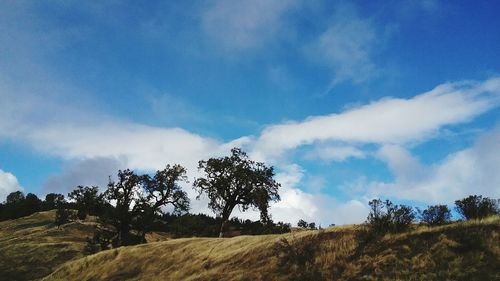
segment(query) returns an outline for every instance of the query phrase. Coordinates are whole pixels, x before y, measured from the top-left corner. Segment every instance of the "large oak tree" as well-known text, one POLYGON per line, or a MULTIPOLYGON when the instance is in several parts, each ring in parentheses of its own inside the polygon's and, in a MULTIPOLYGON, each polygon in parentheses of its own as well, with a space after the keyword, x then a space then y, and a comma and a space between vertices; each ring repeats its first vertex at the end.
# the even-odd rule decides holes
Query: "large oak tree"
POLYGON ((153 177, 146 175, 139 176, 130 170, 118 171, 118 182, 110 181, 105 196, 108 201, 115 206, 107 216, 108 223, 114 225, 117 231, 116 244, 121 245, 133 244, 137 242, 144 242, 145 234, 150 231, 156 217, 162 213, 162 207, 169 205, 173 207, 175 211, 181 212, 189 210, 189 200, 186 193, 179 187, 179 182, 186 181, 186 172, 185 168, 179 165, 167 166, 162 170, 158 170, 153 177), (136 241, 134 236, 130 231, 133 229, 142 241, 136 241))
POLYGON ((205 192, 210 201, 208 205, 221 220, 220 231, 219 238, 224 236, 225 227, 234 208, 238 206, 244 211, 251 207, 257 208, 260 212, 262 222, 267 222, 270 218, 268 212, 269 202, 281 200, 278 194, 280 184, 274 180, 274 171, 273 167, 267 167, 264 163, 252 161, 245 152, 238 148, 232 148, 230 156, 199 161, 199 170, 204 170, 205 176, 195 179, 193 186, 199 193, 198 198, 205 192))

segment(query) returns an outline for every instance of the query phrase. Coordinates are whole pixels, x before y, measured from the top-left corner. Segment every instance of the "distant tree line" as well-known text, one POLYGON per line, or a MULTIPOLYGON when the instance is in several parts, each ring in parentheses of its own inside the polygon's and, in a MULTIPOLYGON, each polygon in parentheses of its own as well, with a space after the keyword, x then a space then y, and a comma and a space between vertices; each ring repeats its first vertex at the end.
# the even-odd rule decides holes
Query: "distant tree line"
MULTIPOLYGON (((388 200, 373 199, 369 203, 370 211, 365 223, 370 227, 371 234, 384 234, 390 232, 395 233, 402 232, 410 228, 416 221, 430 226, 435 226, 447 224, 452 221, 452 214, 447 205, 432 205, 423 210, 406 205, 397 205, 388 200)), ((479 195, 471 195, 455 202, 455 209, 462 219, 466 220, 487 218, 486 217, 500 214, 500 199, 493 199, 479 195)), ((315 230, 313 229, 317 229, 315 222, 308 222, 301 218, 297 223, 298 228, 315 230)))
POLYGON ((10 192, 6 199, 3 203, 0 203, 0 221, 14 219, 30 215, 36 212, 49 210, 56 209, 56 206, 65 201, 63 195, 61 194, 50 193, 46 195, 45 200, 41 200, 34 193, 29 193, 26 195, 21 191, 10 192))
MULTIPOLYGON (((408 230, 416 221, 431 226, 435 226, 447 224, 451 222, 452 215, 450 210, 447 205, 432 205, 423 210, 405 205, 397 205, 388 200, 383 201, 379 199, 375 199, 369 202, 370 212, 367 218, 366 222, 369 227, 370 236, 376 236, 388 233, 396 233, 408 230)), ((500 199, 493 199, 479 195, 471 195, 455 202, 455 210, 464 220, 481 219, 494 215, 500 215, 500 199)))

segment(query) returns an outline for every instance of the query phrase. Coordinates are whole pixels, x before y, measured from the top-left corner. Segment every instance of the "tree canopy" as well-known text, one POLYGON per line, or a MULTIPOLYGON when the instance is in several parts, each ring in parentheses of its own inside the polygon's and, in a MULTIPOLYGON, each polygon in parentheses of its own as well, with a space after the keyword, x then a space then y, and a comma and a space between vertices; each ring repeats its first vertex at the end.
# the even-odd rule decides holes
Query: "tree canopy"
POLYGON ((267 167, 264 163, 252 161, 245 152, 238 148, 232 148, 230 156, 199 161, 199 170, 203 170, 205 176, 196 179, 193 186, 199 193, 198 199, 204 192, 210 200, 208 206, 218 217, 222 218, 220 230, 220 238, 224 235, 225 226, 234 208, 238 206, 244 211, 251 207, 256 208, 260 211, 261 220, 264 222, 271 220, 268 211, 270 201, 279 201, 278 191, 280 184, 274 180, 274 167, 267 167))
POLYGON ((102 195, 99 194, 99 190, 97 186, 78 186, 77 188, 68 194, 68 198, 75 201, 78 212, 77 216, 81 219, 85 219, 87 215, 96 215, 100 213, 100 210, 103 206, 103 200, 102 195))
POLYGON ((466 220, 475 219, 479 219, 483 218, 500 213, 499 204, 500 200, 491 199, 487 197, 483 197, 480 195, 471 195, 467 197, 460 200, 456 200, 455 203, 457 212, 466 220))
POLYGON ((144 241, 145 234, 150 231, 155 219, 161 216, 163 213, 161 208, 170 204, 177 213, 186 212, 189 208, 189 199, 186 194, 179 185, 179 182, 188 180, 185 175, 186 171, 184 167, 177 165, 172 166, 168 165, 162 170, 158 170, 153 177, 146 175, 139 176, 130 170, 118 171, 118 181, 114 182, 110 180, 108 187, 104 195, 108 202, 114 202, 115 207, 110 209, 104 216, 108 223, 112 225, 116 228, 117 234, 115 244, 120 245, 125 245, 134 243, 137 237, 131 235, 132 228, 138 235, 140 240, 144 241))

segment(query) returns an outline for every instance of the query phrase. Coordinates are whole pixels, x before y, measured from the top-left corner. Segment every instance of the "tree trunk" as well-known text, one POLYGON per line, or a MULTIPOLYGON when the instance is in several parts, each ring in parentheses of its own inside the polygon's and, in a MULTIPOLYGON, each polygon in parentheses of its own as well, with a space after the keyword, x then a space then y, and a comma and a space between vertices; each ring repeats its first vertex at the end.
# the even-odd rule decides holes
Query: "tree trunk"
POLYGON ((227 224, 229 220, 229 218, 233 208, 234 208, 234 205, 231 205, 229 204, 225 206, 223 211, 221 215, 222 215, 221 218, 222 220, 220 229, 219 238, 220 238, 224 237, 224 233, 226 229, 227 224))
POLYGON ((222 221, 220 229, 219 238, 223 238, 224 237, 224 233, 227 222, 227 218, 222 218, 222 221))

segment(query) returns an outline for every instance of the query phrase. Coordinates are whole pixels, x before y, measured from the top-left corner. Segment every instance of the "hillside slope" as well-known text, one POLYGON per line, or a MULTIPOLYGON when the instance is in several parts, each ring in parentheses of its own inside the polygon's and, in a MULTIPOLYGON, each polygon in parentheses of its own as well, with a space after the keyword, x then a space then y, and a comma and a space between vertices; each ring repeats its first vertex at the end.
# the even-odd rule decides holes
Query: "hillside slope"
POLYGON ((253 236, 243 236, 226 239, 202 238, 178 239, 135 246, 113 249, 67 263, 43 280, 305 280, 500 280, 500 217, 495 217, 481 221, 461 222, 434 228, 420 227, 410 232, 397 235, 388 235, 377 241, 361 242, 362 227, 333 228, 320 231, 310 231, 281 235, 253 236))
POLYGON ((63 263, 73 259, 83 257, 82 253, 86 237, 91 237, 94 229, 93 223, 87 222, 83 223, 79 222, 74 222, 64 225, 59 228, 54 225, 55 210, 50 211, 41 212, 22 218, 0 222, 0 280, 32 280, 42 278, 50 273, 63 263))

